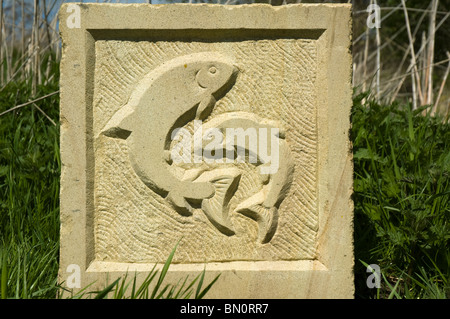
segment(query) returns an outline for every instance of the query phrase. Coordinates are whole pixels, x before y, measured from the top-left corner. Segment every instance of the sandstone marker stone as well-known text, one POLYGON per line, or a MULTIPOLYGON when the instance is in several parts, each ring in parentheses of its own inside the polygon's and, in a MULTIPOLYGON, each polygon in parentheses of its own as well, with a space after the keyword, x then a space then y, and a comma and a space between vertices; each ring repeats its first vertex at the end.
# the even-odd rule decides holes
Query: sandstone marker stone
POLYGON ((222 274, 206 297, 213 298, 353 298, 353 241, 352 166, 349 136, 351 99, 351 18, 349 5, 245 5, 239 6, 171 4, 167 5, 68 4, 61 7, 60 24, 63 46, 61 69, 61 241, 60 280, 73 287, 74 269, 79 269, 79 287, 95 282, 91 289, 101 288, 122 274, 137 271, 140 281, 154 265, 164 263, 174 246, 179 243, 166 280, 173 283, 187 275, 192 278, 206 267, 207 280, 222 274))

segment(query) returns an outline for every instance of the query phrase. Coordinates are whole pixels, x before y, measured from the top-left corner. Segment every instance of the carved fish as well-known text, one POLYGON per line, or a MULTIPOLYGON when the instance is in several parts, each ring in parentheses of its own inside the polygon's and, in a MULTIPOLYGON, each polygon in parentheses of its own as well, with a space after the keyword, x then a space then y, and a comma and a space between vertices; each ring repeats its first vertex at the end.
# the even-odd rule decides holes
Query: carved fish
MULTIPOLYGON (((242 202, 235 209, 235 211, 253 219, 258 223, 258 241, 261 243, 266 243, 270 241, 275 233, 278 222, 278 209, 282 201, 287 194, 291 185, 294 171, 294 163, 288 146, 284 138, 284 131, 280 130, 280 126, 277 122, 261 118, 255 114, 244 112, 234 112, 218 115, 210 120, 203 125, 202 130, 206 131, 212 128, 218 129, 226 136, 226 130, 230 128, 234 130, 240 129, 246 130, 250 128, 255 130, 258 135, 258 141, 265 140, 266 144, 262 146, 260 142, 258 147, 265 146, 266 150, 262 151, 258 149, 256 154, 252 154, 255 145, 249 145, 250 139, 246 139, 246 145, 233 145, 231 151, 225 140, 221 141, 222 151, 229 154, 230 152, 236 154, 238 147, 243 147, 247 153, 249 158, 253 156, 257 159, 256 164, 259 165, 260 174, 263 185, 260 191, 242 202), (276 150, 272 147, 278 148, 277 166, 272 170, 268 168, 273 164, 273 156, 276 150), (262 132, 267 132, 267 136, 262 136, 262 132), (277 129, 274 133, 272 129, 277 129)), ((231 224, 228 220, 224 224, 231 224)), ((228 218, 223 215, 222 219, 228 218)))
MULTIPOLYGON (((192 207, 188 200, 197 201, 216 196, 226 196, 223 192, 217 193, 213 183, 208 181, 196 182, 176 178, 169 170, 170 160, 168 156, 173 129, 182 127, 189 122, 195 119, 204 119, 210 114, 217 100, 224 96, 229 89, 234 85, 238 70, 229 59, 215 52, 204 52, 178 57, 164 63, 149 73, 141 80, 133 91, 126 105, 117 111, 102 130, 102 134, 110 137, 125 139, 129 147, 130 161, 135 172, 148 187, 168 200, 181 215, 192 215, 192 207)), ((226 180, 233 180, 238 176, 221 176, 226 180)), ((230 229, 226 233, 233 233, 230 229)), ((219 203, 224 200, 218 199, 219 203)))
POLYGON ((278 222, 278 210, 282 201, 286 196, 292 182, 294 167, 290 151, 284 140, 280 139, 279 150, 279 167, 277 172, 271 175, 266 183, 259 192, 242 202, 236 207, 235 211, 254 219, 258 224, 259 229, 258 236, 259 243, 268 243, 272 238, 277 228, 278 222))

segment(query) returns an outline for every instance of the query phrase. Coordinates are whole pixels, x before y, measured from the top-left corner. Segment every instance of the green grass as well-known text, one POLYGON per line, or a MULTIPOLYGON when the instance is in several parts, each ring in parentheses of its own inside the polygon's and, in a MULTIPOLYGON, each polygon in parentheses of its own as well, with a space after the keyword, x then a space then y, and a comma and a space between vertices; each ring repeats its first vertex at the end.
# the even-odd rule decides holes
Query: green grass
MULTIPOLYGON (((56 277, 58 266, 59 232, 59 179, 60 169, 59 146, 59 126, 55 126, 38 108, 54 121, 59 122, 58 97, 56 95, 44 100, 36 102, 37 107, 30 105, 2 115, 0 122, 0 249, 2 257, 1 280, 1 298, 50 298, 56 295, 56 277)), ((15 106, 28 102, 31 94, 31 84, 26 82, 10 82, 0 93, 0 113, 15 106)), ((58 90, 58 82, 54 81, 46 86, 38 87, 37 96, 42 96, 58 90)), ((53 72, 57 75, 58 65, 54 65, 53 72)))
POLYGON ((193 296, 196 299, 202 299, 221 275, 219 274, 203 289, 205 273, 205 269, 188 284, 188 275, 181 283, 181 279, 175 284, 163 284, 165 278, 177 248, 177 244, 167 259, 158 277, 156 284, 151 287, 159 272, 156 268, 156 264, 150 271, 147 276, 141 284, 137 286, 137 278, 136 273, 131 280, 128 280, 128 273, 113 282, 100 291, 88 291, 89 286, 74 294, 66 289, 69 294, 70 298, 74 299, 85 298, 104 299, 108 298, 117 299, 188 299, 193 296))
MULTIPOLYGON (((59 181, 61 164, 59 154, 59 125, 53 125, 59 122, 59 98, 57 94, 2 115, 0 123, 0 278, 0 298, 54 298, 61 296, 62 290, 57 281, 59 250, 59 181)), ((160 274, 154 269, 139 287, 136 286, 136 277, 123 276, 100 291, 90 291, 88 287, 75 294, 66 294, 72 298, 151 298, 203 298, 218 277, 215 278, 203 288, 205 271, 189 282, 187 276, 183 281, 176 284, 165 284, 164 279, 170 265, 175 250, 174 248, 160 274), (156 279, 154 287, 150 290, 150 286, 156 279)), ((0 113, 40 97, 59 90, 58 73, 59 64, 55 64, 52 70, 55 79, 46 85, 38 87, 36 97, 31 97, 31 85, 27 82, 10 82, 0 93, 0 113)))
POLYGON ((362 277, 367 276, 364 263, 375 263, 381 267, 384 277, 382 291, 369 291, 365 287, 365 282, 357 281, 357 292, 365 296, 391 297, 418 298, 448 297, 450 256, 449 251, 450 227, 450 136, 449 124, 444 124, 443 119, 421 114, 427 107, 412 111, 410 105, 380 105, 372 101, 362 104, 365 95, 358 95, 354 100, 351 137, 353 142, 354 165, 355 239, 356 261, 356 274, 362 277), (395 286, 394 294, 390 295, 395 286))
MULTIPOLYGON (((355 255, 355 285, 357 298, 449 298, 449 291, 450 185, 450 127, 440 119, 421 115, 421 110, 413 111, 405 104, 380 105, 372 101, 362 103, 365 94, 354 98, 351 137, 354 149, 355 255), (382 271, 382 285, 380 289, 368 289, 366 285, 366 264, 378 264, 382 271)), ((59 123, 59 99, 57 94, 35 103, 42 111, 31 104, 0 116, 0 298, 55 298, 61 290, 57 283, 59 243, 59 185, 60 169, 59 146, 59 127, 51 122, 59 123)), ((167 298, 204 297, 216 278, 202 289, 204 272, 191 281, 184 277, 174 285, 163 284, 164 277, 173 255, 159 275, 154 271, 139 288, 132 276, 119 279, 101 291, 93 292, 87 289, 71 297, 110 298, 167 298), (150 283, 156 283, 157 290, 149 290, 150 283)), ((33 99, 29 82, 12 82, 0 92, 0 113, 33 99)), ((58 67, 56 63, 52 69, 53 81, 37 88, 37 98, 58 90, 58 67)))

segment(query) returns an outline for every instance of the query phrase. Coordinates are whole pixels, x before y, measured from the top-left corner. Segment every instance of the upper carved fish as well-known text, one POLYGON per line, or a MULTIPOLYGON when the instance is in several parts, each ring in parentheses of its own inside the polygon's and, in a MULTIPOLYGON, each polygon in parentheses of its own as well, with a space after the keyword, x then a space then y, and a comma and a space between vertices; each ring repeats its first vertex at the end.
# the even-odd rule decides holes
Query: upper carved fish
POLYGON ((188 215, 192 212, 191 206, 186 200, 200 200, 211 197, 215 194, 214 186, 208 182, 195 182, 179 180, 169 171, 169 149, 173 130, 180 127, 195 119, 204 119, 210 114, 216 102, 231 88, 234 83, 238 70, 229 59, 215 52, 203 52, 175 58, 161 65, 152 71, 143 78, 130 96, 129 102, 114 114, 102 131, 105 136, 126 139, 130 152, 130 158, 133 169, 147 186, 168 200, 181 214, 188 215))

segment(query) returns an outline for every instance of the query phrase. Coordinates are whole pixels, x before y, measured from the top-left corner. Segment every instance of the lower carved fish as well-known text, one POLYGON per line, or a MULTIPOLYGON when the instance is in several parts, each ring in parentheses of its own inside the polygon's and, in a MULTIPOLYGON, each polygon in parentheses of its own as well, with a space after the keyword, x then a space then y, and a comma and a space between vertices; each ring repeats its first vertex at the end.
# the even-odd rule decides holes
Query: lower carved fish
MULTIPOLYGON (((244 215, 258 222, 258 242, 263 244, 270 242, 276 231, 278 223, 278 208, 288 192, 292 182, 294 168, 294 164, 290 150, 284 138, 284 132, 280 130, 280 125, 275 121, 264 119, 254 114, 246 112, 234 112, 219 115, 211 119, 202 126, 202 130, 207 131, 213 129, 219 129, 225 136, 227 130, 237 130, 242 129, 241 133, 251 128, 256 134, 256 140, 265 142, 259 144, 256 154, 252 153, 256 149, 254 145, 250 145, 250 139, 245 140, 245 144, 229 145, 229 139, 221 140, 221 148, 216 148, 216 154, 222 150, 222 154, 236 154, 243 149, 249 158, 256 158, 255 164, 259 166, 259 171, 263 185, 260 191, 242 202, 235 208, 236 212, 244 215)), ((217 214, 212 211, 204 210, 211 220, 216 218, 217 214)), ((229 217, 227 213, 222 212, 220 219, 228 223, 229 217)), ((202 144, 204 154, 205 148, 202 144)))

